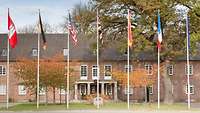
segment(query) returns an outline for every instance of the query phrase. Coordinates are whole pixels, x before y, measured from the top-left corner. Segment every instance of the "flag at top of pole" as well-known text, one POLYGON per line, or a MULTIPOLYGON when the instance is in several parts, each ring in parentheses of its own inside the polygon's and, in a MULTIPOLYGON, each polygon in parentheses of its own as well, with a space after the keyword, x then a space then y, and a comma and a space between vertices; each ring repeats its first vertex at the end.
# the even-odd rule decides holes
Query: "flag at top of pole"
POLYGON ((39 29, 38 29, 40 32, 42 36, 43 42, 43 48, 45 51, 47 47, 47 43, 46 39, 43 28, 43 25, 40 13, 40 9, 39 12, 39 29))
POLYGON ((68 30, 69 30, 70 36, 72 39, 75 45, 76 45, 78 41, 77 38, 77 30, 76 30, 74 25, 72 24, 71 17, 70 13, 69 12, 69 17, 68 30))
POLYGON ((132 37, 131 24, 131 15, 129 9, 128 11, 128 46, 131 47, 132 47, 132 37))
POLYGON ((16 48, 15 47, 17 43, 17 34, 15 26, 9 14, 9 10, 8 13, 8 32, 9 30, 8 34, 9 42, 12 48, 16 48))
POLYGON ((161 47, 162 39, 162 34, 161 25, 161 21, 159 11, 158 12, 158 30, 157 28, 158 36, 157 46, 160 50, 161 47))

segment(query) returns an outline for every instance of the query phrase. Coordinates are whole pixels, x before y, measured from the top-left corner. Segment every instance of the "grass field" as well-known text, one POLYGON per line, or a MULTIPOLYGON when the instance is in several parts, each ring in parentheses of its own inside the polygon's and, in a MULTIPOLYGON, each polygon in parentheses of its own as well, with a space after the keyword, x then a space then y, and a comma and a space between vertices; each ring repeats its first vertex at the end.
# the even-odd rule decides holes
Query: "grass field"
MULTIPOLYGON (((58 110, 65 110, 67 109, 65 104, 50 104, 46 105, 41 103, 39 109, 36 108, 36 104, 30 103, 28 104, 18 104, 11 107, 9 107, 8 111, 37 111, 37 110, 41 111, 58 110)), ((120 102, 122 103, 105 103, 105 104, 100 106, 100 109, 105 110, 125 110, 127 109, 127 105, 128 104, 120 102)), ((69 105, 69 109, 72 110, 95 110, 96 108, 97 107, 91 104, 81 103, 72 103, 69 105)), ((131 110, 151 110, 149 111, 153 110, 157 110, 157 104, 149 104, 146 103, 142 104, 131 104, 130 107, 131 110)), ((161 103, 160 110, 187 110, 187 105, 185 104, 180 103, 170 105, 162 104, 161 103)), ((0 111, 4 111, 6 110, 5 108, 1 108, 0 111)), ((191 110, 198 110, 193 108, 192 108, 191 110)))

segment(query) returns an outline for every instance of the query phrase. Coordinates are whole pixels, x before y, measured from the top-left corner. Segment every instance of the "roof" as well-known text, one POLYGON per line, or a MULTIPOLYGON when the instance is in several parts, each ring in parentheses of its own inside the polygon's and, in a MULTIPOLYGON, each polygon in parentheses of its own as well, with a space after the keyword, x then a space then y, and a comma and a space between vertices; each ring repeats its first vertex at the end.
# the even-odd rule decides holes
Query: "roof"
MULTIPOLYGON (((36 34, 18 34, 18 42, 17 46, 13 49, 10 49, 10 60, 13 61, 17 59, 25 57, 26 58, 38 58, 33 56, 32 55, 32 51, 33 49, 37 49, 37 43, 38 35, 36 34)), ((72 40, 70 38, 70 60, 83 61, 95 61, 96 59, 96 55, 92 51, 89 46, 97 40, 93 38, 83 37, 80 34, 78 40, 78 45, 74 45, 72 40)), ((58 54, 62 54, 63 56, 63 49, 68 47, 67 46, 67 34, 46 34, 47 45, 47 49, 45 50, 42 49, 42 40, 39 41, 41 42, 40 57, 41 59, 45 59, 50 58, 58 54)), ((127 59, 127 55, 123 54, 118 51, 115 43, 112 43, 112 44, 102 51, 99 57, 100 60, 109 61, 116 61, 121 60, 126 61, 127 59)), ((7 48, 7 34, 0 34, 0 60, 2 61, 6 61, 7 57, 6 56, 2 56, 2 51, 7 48)), ((139 58, 136 60, 155 60, 157 59, 156 54, 152 54, 151 52, 144 52, 146 53, 142 53, 138 54, 137 58, 139 58)), ((200 60, 200 57, 193 57, 190 59, 195 60, 200 60)), ((181 60, 185 60, 185 56, 179 59, 181 60)))

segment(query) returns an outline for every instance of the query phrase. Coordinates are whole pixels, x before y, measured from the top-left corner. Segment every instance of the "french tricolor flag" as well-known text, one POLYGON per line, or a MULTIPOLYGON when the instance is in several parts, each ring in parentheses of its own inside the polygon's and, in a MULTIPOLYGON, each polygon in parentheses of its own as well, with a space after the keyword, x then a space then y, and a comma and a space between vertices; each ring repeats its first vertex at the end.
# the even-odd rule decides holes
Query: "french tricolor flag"
POLYGON ((158 27, 157 31, 158 29, 157 33, 158 31, 158 36, 157 47, 160 49, 161 48, 162 36, 161 23, 159 11, 158 12, 158 27))

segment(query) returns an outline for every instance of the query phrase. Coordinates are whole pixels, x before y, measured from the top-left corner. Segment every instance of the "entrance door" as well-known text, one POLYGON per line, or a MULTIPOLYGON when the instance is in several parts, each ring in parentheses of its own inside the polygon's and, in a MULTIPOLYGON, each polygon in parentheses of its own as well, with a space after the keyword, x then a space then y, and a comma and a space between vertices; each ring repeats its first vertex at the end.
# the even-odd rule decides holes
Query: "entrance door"
POLYGON ((149 87, 146 87, 146 102, 149 102, 150 98, 149 100, 150 94, 149 87))

